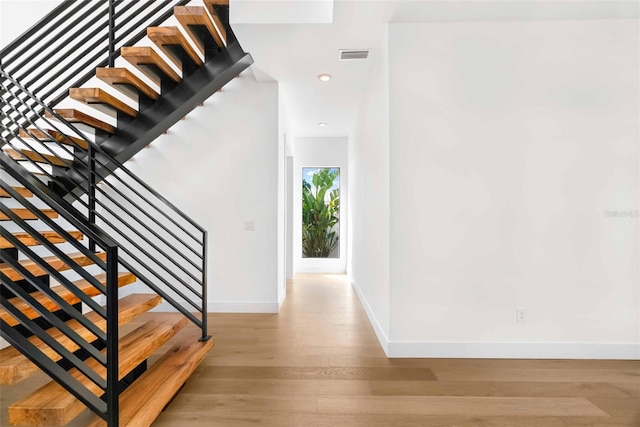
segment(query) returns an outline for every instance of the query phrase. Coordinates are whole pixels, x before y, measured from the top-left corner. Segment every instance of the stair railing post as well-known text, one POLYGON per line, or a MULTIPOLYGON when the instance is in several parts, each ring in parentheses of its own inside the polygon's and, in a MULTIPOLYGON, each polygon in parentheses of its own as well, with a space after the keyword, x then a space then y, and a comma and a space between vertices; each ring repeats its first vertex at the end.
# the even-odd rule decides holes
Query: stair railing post
MULTIPOLYGON (((97 183, 96 176, 96 167, 95 150, 92 144, 89 144, 88 149, 88 164, 89 170, 88 195, 88 203, 89 207, 88 218, 90 224, 94 225, 96 222, 96 187, 97 183)), ((92 252, 96 252, 96 243, 93 239, 89 239, 89 248, 92 252)))
POLYGON ((114 67, 115 59, 115 7, 114 0, 109 0, 108 7, 108 18, 109 22, 108 26, 109 36, 108 41, 109 45, 108 52, 108 67, 114 67))
POLYGON ((204 230, 203 235, 203 247, 202 270, 202 289, 202 321, 201 319, 202 327, 202 333, 200 341, 208 341, 210 337, 207 332, 208 332, 207 309, 207 278, 208 274, 207 274, 208 232, 204 230))
POLYGON ((107 327, 107 364, 106 368, 107 372, 107 388, 106 392, 107 412, 106 420, 108 427, 119 427, 119 372, 118 349, 118 250, 118 246, 107 248, 107 267, 106 271, 107 279, 106 287, 107 311, 107 317, 106 321, 107 327))

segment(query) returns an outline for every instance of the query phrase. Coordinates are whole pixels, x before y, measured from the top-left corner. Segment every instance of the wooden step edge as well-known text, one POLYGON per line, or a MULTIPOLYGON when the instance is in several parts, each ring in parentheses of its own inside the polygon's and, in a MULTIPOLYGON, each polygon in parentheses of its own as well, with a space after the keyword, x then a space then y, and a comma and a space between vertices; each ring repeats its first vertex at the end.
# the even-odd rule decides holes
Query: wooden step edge
POLYGON ((159 55, 152 47, 125 47, 127 46, 121 48, 121 56, 142 72, 144 74, 155 82, 159 82, 160 77, 146 68, 146 65, 153 65, 172 80, 179 83, 182 80, 180 75, 163 59, 159 55))
MULTIPOLYGON (((13 233, 13 236, 26 246, 40 246, 41 244, 36 238, 28 233, 13 233)), ((52 244, 58 244, 67 242, 66 238, 62 237, 59 233, 51 231, 42 231, 38 233, 41 235, 52 244)), ((0 236, 0 249, 5 249, 14 247, 14 245, 5 238, 0 236)), ((82 240, 84 237, 84 233, 77 231, 66 231, 73 238, 77 240, 82 240)))
POLYGON ((204 63, 189 41, 187 40, 178 27, 149 27, 147 30, 147 36, 158 48, 164 52, 167 56, 176 66, 181 67, 183 65, 181 61, 167 46, 174 45, 178 45, 198 67, 204 64, 204 63))
MULTIPOLYGON (((193 373, 215 344, 213 338, 205 342, 198 342, 199 334, 190 334, 182 339, 165 354, 120 396, 120 427, 150 426, 162 411, 193 373)), ((106 423, 100 417, 95 417, 87 427, 106 427, 106 423)))
MULTIPOLYGON (((28 209, 22 208, 16 208, 10 210, 20 218, 20 219, 25 220, 37 220, 38 218, 36 214, 32 212, 28 209)), ((59 217, 58 213, 52 209, 41 209, 40 211, 46 216, 51 219, 55 219, 59 217)), ((0 213, 0 221, 7 221, 11 219, 8 216, 1 212, 0 213)))
MULTIPOLYGON (((113 126, 100 120, 90 116, 80 111, 73 109, 56 109, 55 112, 66 121, 72 123, 82 123, 92 128, 102 130, 113 135, 117 129, 113 126)), ((49 119, 58 119, 48 111, 45 113, 45 117, 49 119)))
MULTIPOLYGON (((30 198, 33 197, 33 193, 25 188, 19 187, 12 187, 12 189, 22 196, 26 198, 30 198)), ((9 193, 2 188, 0 188, 0 197, 3 198, 10 198, 11 196, 9 193)))
POLYGON ((103 90, 99 88, 71 88, 69 91, 69 96, 73 99, 91 106, 95 106, 94 104, 106 105, 107 106, 123 113, 131 117, 137 116, 137 111, 132 107, 103 90))
MULTIPOLYGON (((0 385, 7 385, 15 384, 40 371, 38 367, 13 347, 8 347, 0 351, 0 385)), ((118 324, 123 325, 140 315, 161 304, 162 299, 159 295, 151 294, 132 294, 120 299, 119 303, 118 324)), ((52 328, 48 330, 49 335, 69 351, 74 352, 79 349, 78 345, 57 329, 52 328)), ((30 342, 38 348, 53 361, 57 361, 61 359, 60 355, 45 344, 42 340, 34 336, 29 338, 30 342)), ((95 341, 95 336, 76 320, 70 320, 65 323, 84 339, 90 342, 95 341)), ((94 311, 85 314, 88 320, 104 331, 106 330, 106 320, 94 311)))
POLYGON ((78 147, 87 150, 89 144, 84 140, 80 138, 69 136, 55 130, 48 129, 44 131, 29 128, 28 130, 20 129, 19 134, 20 138, 34 138, 43 142, 50 141, 56 141, 56 142, 74 147, 78 147))
MULTIPOLYGON (((9 406, 8 411, 10 425, 47 426, 65 426, 86 409, 83 404, 58 384, 52 381, 48 383, 28 396, 9 406)), ((150 320, 119 340, 119 378, 123 377, 145 360, 188 323, 187 318, 177 313, 162 313, 162 320, 150 320)), ((98 396, 103 391, 74 368, 68 372, 80 382, 91 392, 98 396)), ((90 358, 85 362, 89 367, 104 378, 106 369, 94 359, 90 358)))
MULTIPOLYGON (((56 256, 42 257, 44 262, 48 264, 52 268, 60 272, 65 271, 70 269, 70 266, 56 256)), ((33 261, 31 260, 24 260, 19 263, 28 271, 36 277, 42 276, 47 274, 46 271, 33 261)), ((77 252, 78 253, 67 254, 71 261, 80 266, 87 266, 93 264, 93 261, 83 253, 77 252)), ((22 280, 23 276, 6 263, 0 263, 0 271, 13 281, 22 280)), ((106 259, 106 253, 102 252, 95 255, 104 262, 106 259)))
POLYGON ((221 21, 218 15, 216 8, 222 6, 229 7, 228 0, 204 0, 204 3, 210 14, 213 20, 215 25, 219 31, 225 44, 227 43, 227 36, 225 27, 221 21))
POLYGON ((206 9, 202 6, 174 6, 174 15, 178 21, 185 29, 195 43, 201 53, 204 53, 205 48, 200 39, 193 30, 191 26, 204 26, 213 39, 217 46, 221 48, 226 47, 206 9))
MULTIPOLYGON (((8 302, 30 319, 41 317, 35 310, 19 297, 9 298, 8 302)), ((60 309, 59 305, 53 301, 46 295, 39 290, 30 294, 49 311, 55 311, 60 309)), ((50 289, 65 301, 72 305, 80 302, 80 299, 63 286, 55 286, 50 289)), ((82 292, 88 296, 93 297, 100 294, 99 290, 84 279, 73 282, 76 287, 82 292)), ((120 272, 118 275, 118 286, 119 288, 135 282, 137 277, 129 272, 120 272)), ((0 307, 0 318, 9 324, 9 326, 14 326, 18 324, 17 320, 0 307)), ((106 286, 106 273, 95 275, 95 277, 99 282, 106 286)))
POLYGON ((72 161, 68 159, 64 159, 50 154, 41 153, 28 149, 20 149, 18 150, 10 148, 4 148, 3 151, 10 157, 15 160, 29 160, 36 162, 54 165, 54 166, 65 167, 67 168, 71 166, 72 161))
POLYGON ((203 0, 204 4, 208 6, 208 7, 219 6, 229 6, 229 0, 203 0))
POLYGON ((96 68, 96 77, 118 90, 122 91, 123 86, 130 86, 150 98, 156 101, 159 97, 159 94, 146 83, 128 69, 126 68, 96 68))

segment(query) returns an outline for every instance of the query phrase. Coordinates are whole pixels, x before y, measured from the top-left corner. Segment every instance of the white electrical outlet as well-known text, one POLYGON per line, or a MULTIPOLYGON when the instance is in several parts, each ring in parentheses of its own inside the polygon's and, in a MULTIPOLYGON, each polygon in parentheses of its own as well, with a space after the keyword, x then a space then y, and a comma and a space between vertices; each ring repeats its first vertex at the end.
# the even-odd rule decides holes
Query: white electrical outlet
POLYGON ((522 323, 523 322, 527 322, 528 318, 528 313, 526 308, 521 307, 517 307, 516 310, 516 322, 522 323))
POLYGON ((255 231, 255 221, 251 219, 246 219, 244 222, 244 230, 247 231, 255 231))

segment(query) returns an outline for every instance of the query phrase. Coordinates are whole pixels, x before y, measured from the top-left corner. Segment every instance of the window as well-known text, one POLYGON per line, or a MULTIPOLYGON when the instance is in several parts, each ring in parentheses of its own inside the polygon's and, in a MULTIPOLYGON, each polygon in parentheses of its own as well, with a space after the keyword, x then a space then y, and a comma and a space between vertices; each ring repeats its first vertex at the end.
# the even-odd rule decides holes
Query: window
POLYGON ((339 233, 340 225, 340 168, 303 168, 302 183, 302 258, 340 258, 340 237, 339 233))

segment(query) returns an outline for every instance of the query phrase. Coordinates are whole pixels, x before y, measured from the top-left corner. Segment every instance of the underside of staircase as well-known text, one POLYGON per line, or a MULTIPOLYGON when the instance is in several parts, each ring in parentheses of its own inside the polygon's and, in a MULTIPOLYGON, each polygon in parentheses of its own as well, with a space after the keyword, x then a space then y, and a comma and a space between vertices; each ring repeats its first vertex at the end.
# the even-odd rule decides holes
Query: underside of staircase
MULTIPOLYGON (((98 0, 105 13, 92 9, 88 2, 68 0, 0 53, 0 303, 0 329, 9 346, 0 349, 0 388, 8 388, 44 371, 52 380, 11 404, 0 424, 15 426, 64 426, 89 409, 96 415, 88 426, 150 426, 213 347, 215 341, 208 334, 206 317, 207 273, 207 232, 123 165, 251 65, 251 56, 242 50, 228 22, 228 0, 143 1, 137 16, 132 13, 134 3, 122 0, 98 0), (35 37, 47 37, 36 29, 56 22, 71 34, 64 51, 70 57, 89 44, 106 12, 109 47, 108 58, 87 72, 73 70, 62 84, 47 76, 46 61, 56 61, 47 53, 38 60, 35 37), (150 311, 164 303, 174 308, 175 312, 150 311), (29 74, 21 71, 25 62, 38 65, 29 74), (67 85, 63 92, 55 92, 56 85, 67 85)), ((180 164, 170 173, 180 173, 180 164)))

